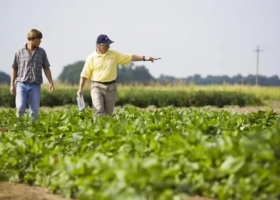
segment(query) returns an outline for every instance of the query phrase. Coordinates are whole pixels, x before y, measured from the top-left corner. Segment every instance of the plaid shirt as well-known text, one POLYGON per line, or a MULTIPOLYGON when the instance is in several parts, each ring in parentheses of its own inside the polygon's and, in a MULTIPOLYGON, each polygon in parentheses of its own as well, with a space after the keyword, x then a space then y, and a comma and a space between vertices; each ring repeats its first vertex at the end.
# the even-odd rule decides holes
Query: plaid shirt
POLYGON ((42 71, 43 67, 45 69, 50 67, 49 61, 48 60, 47 55, 44 49, 39 47, 36 48, 31 56, 30 55, 27 49, 27 43, 24 48, 21 49, 16 52, 12 68, 18 70, 17 75, 16 81, 19 82, 34 83, 39 84, 43 83, 42 71))

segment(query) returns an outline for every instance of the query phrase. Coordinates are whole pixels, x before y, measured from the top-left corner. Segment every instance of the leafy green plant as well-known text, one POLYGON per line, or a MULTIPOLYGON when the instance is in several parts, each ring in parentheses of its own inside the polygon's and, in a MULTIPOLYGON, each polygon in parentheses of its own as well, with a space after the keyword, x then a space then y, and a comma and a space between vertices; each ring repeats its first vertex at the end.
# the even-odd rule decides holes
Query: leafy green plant
POLYGON ((1 111, 0 133, 0 173, 14 181, 47 187, 54 192, 63 194, 65 196, 83 199, 171 199, 176 196, 188 194, 223 199, 280 199, 280 175, 280 139, 279 135, 280 131, 279 115, 272 110, 262 111, 246 114, 239 114, 222 110, 218 111, 211 111, 199 109, 184 109, 169 107, 152 110, 142 110, 130 105, 118 108, 113 117, 100 117, 93 122, 91 109, 86 109, 81 113, 74 107, 61 111, 49 112, 41 112, 39 120, 35 123, 26 116, 22 118, 15 118, 14 110, 6 111, 1 111))

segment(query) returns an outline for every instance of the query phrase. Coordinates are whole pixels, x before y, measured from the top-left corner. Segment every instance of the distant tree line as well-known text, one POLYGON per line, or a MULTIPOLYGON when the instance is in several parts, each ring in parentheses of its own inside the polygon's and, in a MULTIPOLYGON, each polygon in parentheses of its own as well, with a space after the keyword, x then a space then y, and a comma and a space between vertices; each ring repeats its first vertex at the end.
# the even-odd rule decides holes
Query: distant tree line
MULTIPOLYGON (((157 80, 159 83, 164 84, 191 84, 202 85, 206 85, 217 84, 215 85, 225 84, 236 85, 234 84, 243 85, 255 85, 256 80, 256 76, 254 75, 243 76, 239 74, 234 76, 230 77, 226 75, 221 76, 217 76, 209 75, 204 78, 200 75, 196 74, 193 76, 189 76, 186 78, 176 78, 171 76, 167 76, 161 75, 157 80)), ((280 80, 278 76, 276 75, 270 77, 259 75, 258 78, 258 85, 265 86, 280 86, 280 80)))
MULTIPOLYGON (((117 81, 120 83, 125 84, 140 83, 146 85, 152 82, 161 84, 165 85, 167 84, 171 85, 180 84, 188 84, 205 85, 218 84, 216 85, 225 84, 229 84, 250 85, 254 85, 255 83, 256 76, 254 75, 243 76, 239 74, 234 76, 230 77, 226 75, 221 76, 217 76, 209 75, 204 78, 198 74, 184 78, 177 78, 172 76, 168 76, 162 75, 156 79, 150 74, 148 69, 143 66, 137 66, 132 63, 128 66, 118 66, 118 74, 117 81)), ((82 69, 84 65, 84 61, 78 61, 78 62, 68 65, 64 67, 62 72, 58 78, 61 82, 69 84, 74 85, 79 83, 79 79, 82 69)), ((259 85, 264 86, 280 86, 280 78, 276 75, 270 77, 259 75, 258 80, 259 85)))
MULTIPOLYGON (((178 78, 171 76, 162 75, 158 78, 154 78, 150 73, 148 69, 143 66, 137 66, 132 63, 128 66, 118 66, 118 73, 117 82, 124 84, 128 84, 139 83, 145 85, 152 83, 156 83, 164 85, 190 84, 201 85, 212 85, 228 84, 235 85, 233 84, 244 85, 255 85, 256 76, 254 75, 243 76, 239 74, 234 76, 230 77, 226 75, 221 76, 217 76, 209 75, 203 78, 201 75, 197 74, 183 78, 178 78)), ((85 62, 83 61, 78 61, 64 67, 61 73, 58 78, 59 81, 66 84, 75 85, 79 83, 79 78, 85 62)), ((262 86, 280 86, 280 78, 276 75, 268 77, 267 76, 259 75, 258 78, 258 84, 262 86)), ((10 76, 5 73, 0 71, 0 83, 10 83, 10 76)))

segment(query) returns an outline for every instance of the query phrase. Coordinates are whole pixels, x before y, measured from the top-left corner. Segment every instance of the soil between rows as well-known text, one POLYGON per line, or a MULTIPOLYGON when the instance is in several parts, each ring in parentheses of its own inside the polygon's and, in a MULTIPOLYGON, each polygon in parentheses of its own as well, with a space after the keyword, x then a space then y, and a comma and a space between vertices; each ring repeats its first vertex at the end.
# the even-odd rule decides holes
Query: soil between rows
MULTIPOLYGON (((75 200, 73 199, 69 199, 64 197, 60 195, 52 194, 53 193, 47 190, 47 189, 35 186, 31 186, 24 184, 20 184, 7 182, 3 182, 1 183, 0 184, 0 200, 75 200)), ((185 200, 210 200, 209 198, 195 197, 190 197, 185 200)))

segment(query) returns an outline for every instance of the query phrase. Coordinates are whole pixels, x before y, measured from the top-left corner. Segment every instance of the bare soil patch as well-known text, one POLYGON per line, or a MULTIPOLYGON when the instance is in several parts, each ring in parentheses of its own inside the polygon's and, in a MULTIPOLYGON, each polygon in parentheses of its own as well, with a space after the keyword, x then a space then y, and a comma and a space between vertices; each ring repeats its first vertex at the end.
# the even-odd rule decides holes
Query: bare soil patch
POLYGON ((272 109, 276 112, 280 114, 280 107, 226 107, 222 108, 212 108, 210 109, 217 110, 224 110, 233 112, 242 113, 249 113, 253 112, 264 111, 272 109))
POLYGON ((0 182, 0 200, 70 200, 59 195, 56 195, 51 193, 51 192, 46 189, 34 186, 30 186, 23 184, 19 184, 6 182, 2 182, 1 184, 0 182))
MULTIPOLYGON (((68 199, 60 195, 57 195, 52 193, 46 189, 39 187, 34 186, 30 186, 23 184, 11 183, 7 182, 4 182, 0 183, 0 200, 75 200, 73 199, 68 199)), ((186 198, 186 200, 210 200, 212 199, 201 197, 188 197, 190 198, 186 198)))

